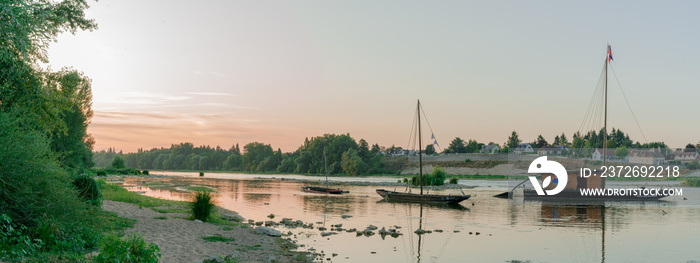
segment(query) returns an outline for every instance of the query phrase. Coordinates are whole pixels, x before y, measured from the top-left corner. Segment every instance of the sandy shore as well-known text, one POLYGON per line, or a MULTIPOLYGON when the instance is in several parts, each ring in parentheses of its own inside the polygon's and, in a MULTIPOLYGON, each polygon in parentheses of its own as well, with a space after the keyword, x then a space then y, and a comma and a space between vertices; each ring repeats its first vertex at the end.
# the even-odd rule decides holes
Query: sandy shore
POLYGON ((148 208, 139 208, 139 206, 127 203, 108 201, 104 201, 103 206, 104 210, 116 212, 119 216, 138 220, 133 228, 125 230, 126 236, 139 232, 146 242, 152 242, 159 246, 162 256, 160 262, 200 262, 213 256, 225 256, 232 255, 241 262, 295 262, 295 254, 284 249, 285 242, 279 238, 255 234, 251 228, 244 228, 240 226, 218 226, 213 224, 196 222, 179 218, 188 216, 181 213, 160 213, 148 208), (203 236, 219 235, 223 237, 236 238, 231 242, 209 242, 202 239, 203 236), (156 219, 156 217, 165 217, 168 219, 156 219))

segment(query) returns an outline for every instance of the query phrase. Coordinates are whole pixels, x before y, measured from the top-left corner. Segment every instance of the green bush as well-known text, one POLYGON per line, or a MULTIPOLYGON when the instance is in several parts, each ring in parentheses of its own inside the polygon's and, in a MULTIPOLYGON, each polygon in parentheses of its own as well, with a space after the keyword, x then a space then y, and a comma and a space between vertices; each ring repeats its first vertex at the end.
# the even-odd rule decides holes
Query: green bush
POLYGON ((112 164, 111 162, 111 167, 116 169, 120 169, 125 168, 125 162, 122 156, 118 155, 116 155, 113 159, 112 164))
POLYGON ((96 175, 99 176, 105 176, 107 175, 107 171, 103 169, 97 169, 99 170, 95 170, 96 175))
POLYGON ((199 172, 199 176, 202 177, 204 176, 204 173, 203 172, 199 172))
POLYGON ((55 239, 66 243, 68 247, 77 248, 72 252, 82 252, 95 245, 93 239, 89 235, 94 232, 91 225, 96 223, 92 218, 93 209, 80 200, 78 193, 71 183, 73 178, 62 168, 50 150, 48 137, 42 133, 28 129, 24 126, 19 124, 19 120, 4 113, 0 113, 0 161, 0 211, 12 218, 13 223, 27 227, 28 231, 34 235, 42 222, 49 220, 53 222, 58 232, 63 234, 55 239), (79 247, 82 244, 86 246, 79 247))
POLYGON ((466 164, 467 163, 471 163, 473 161, 471 160, 467 158, 468 159, 465 159, 466 164))
POLYGON ((147 170, 143 170, 141 173, 144 175, 149 175, 149 171, 147 170))
POLYGON ((449 180, 449 184, 458 184, 458 179, 456 178, 452 178, 449 180))
MULTIPOLYGON (((437 166, 435 166, 431 174, 427 174, 423 176, 423 185, 428 186, 437 186, 444 185, 444 183, 446 176, 446 172, 441 167, 437 166)), ((414 176, 411 180, 412 185, 420 185, 420 183, 418 179, 418 176, 414 176)))
POLYGON ((146 263, 156 263, 161 256, 160 251, 158 246, 152 243, 148 244, 142 239, 140 235, 136 234, 129 238, 121 238, 113 234, 109 234, 103 241, 100 254, 95 258, 94 262, 100 263, 113 262, 146 263))
POLYGON ((102 202, 102 196, 99 189, 98 185, 94 179, 86 175, 82 175, 73 180, 73 184, 78 192, 80 199, 92 205, 96 206, 100 206, 102 202))
POLYGON ((696 187, 700 187, 700 179, 688 179, 682 184, 685 186, 696 187))
POLYGON ((214 206, 213 193, 208 191, 198 191, 193 194, 191 206, 191 212, 194 219, 198 219, 205 222, 209 219, 212 213, 214 206))
POLYGON ((41 240, 37 239, 31 240, 24 232, 27 228, 22 225, 14 225, 11 218, 5 214, 0 214, 0 260, 23 260, 25 256, 28 256, 33 254, 40 248, 42 244, 41 240))

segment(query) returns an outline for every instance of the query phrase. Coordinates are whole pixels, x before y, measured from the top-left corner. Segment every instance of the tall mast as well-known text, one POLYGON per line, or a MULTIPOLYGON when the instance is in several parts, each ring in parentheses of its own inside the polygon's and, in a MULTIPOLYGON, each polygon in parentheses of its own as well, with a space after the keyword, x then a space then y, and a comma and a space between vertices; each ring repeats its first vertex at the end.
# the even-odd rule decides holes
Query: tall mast
MULTIPOLYGON (((608 43, 607 47, 605 59, 605 77, 604 90, 605 88, 604 97, 604 133, 603 154, 603 158, 602 163, 604 167, 606 164, 607 140, 607 108, 608 86, 608 65, 610 57, 610 46, 608 43)), ((604 178, 601 178, 601 188, 605 188, 604 178)))
POLYGON ((422 152, 421 131, 420 110, 420 102, 419 99, 417 104, 418 128, 418 145, 419 149, 418 153, 419 157, 419 172, 420 190, 420 194, 423 195, 423 183, 422 162, 422 152))
POLYGON ((324 162, 326 178, 326 188, 328 188, 329 187, 328 182, 328 172, 327 168, 326 151, 326 147, 324 147, 324 162))

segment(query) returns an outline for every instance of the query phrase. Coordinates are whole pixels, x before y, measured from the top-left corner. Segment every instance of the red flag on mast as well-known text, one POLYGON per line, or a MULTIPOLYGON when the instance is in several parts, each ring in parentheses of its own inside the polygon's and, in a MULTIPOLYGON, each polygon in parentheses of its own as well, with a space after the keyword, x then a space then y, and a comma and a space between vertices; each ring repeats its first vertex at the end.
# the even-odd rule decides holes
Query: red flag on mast
POLYGON ((612 53, 611 51, 611 47, 612 46, 608 45, 608 62, 612 61, 613 59, 612 53))

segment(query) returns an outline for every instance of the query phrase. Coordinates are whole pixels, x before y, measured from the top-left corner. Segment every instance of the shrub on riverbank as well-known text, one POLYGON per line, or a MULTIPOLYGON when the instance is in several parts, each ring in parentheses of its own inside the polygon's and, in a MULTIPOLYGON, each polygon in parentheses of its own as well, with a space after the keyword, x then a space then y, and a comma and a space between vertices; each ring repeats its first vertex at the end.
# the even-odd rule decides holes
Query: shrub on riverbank
POLYGON ((140 235, 136 234, 127 238, 120 238, 119 236, 111 234, 105 238, 101 247, 101 251, 94 261, 98 263, 115 262, 126 262, 157 263, 159 258, 161 257, 159 247, 153 243, 147 244, 140 235))
MULTIPOLYGON (((98 176, 115 175, 142 175, 142 172, 136 169, 130 168, 118 168, 120 169, 114 168, 94 168, 89 170, 94 173, 98 176)), ((144 171, 144 175, 148 175, 148 171, 144 171)))
MULTIPOLYGON (((427 174, 423 176, 423 185, 426 186, 437 186, 444 185, 445 177, 446 179, 446 174, 445 170, 438 166, 435 166, 431 174, 427 174)), ((418 176, 413 176, 411 182, 414 186, 420 185, 420 182, 418 176)))
POLYGON ((32 240, 26 233, 26 228, 22 225, 17 225, 12 223, 12 219, 6 214, 0 214, 0 260, 5 259, 11 259, 22 260, 27 256, 31 255, 41 248, 42 243, 41 240, 36 239, 32 240))
POLYGON ((211 217, 214 206, 213 193, 208 191, 198 191, 193 194, 191 206, 191 212, 194 219, 197 219, 205 222, 211 217))
POLYGON ((685 186, 696 187, 700 187, 700 179, 688 179, 682 184, 685 186))
POLYGON ((95 180, 91 177, 86 175, 82 175, 73 180, 73 184, 78 192, 80 199, 92 205, 96 206, 100 206, 102 202, 102 196, 99 190, 99 188, 95 180))
POLYGON ((0 113, 0 161, 0 211, 12 219, 13 228, 17 229, 26 228, 24 234, 28 236, 30 240, 41 239, 44 244, 38 252, 42 253, 81 254, 94 249, 100 237, 100 232, 95 232, 95 226, 100 223, 93 216, 101 211, 80 200, 79 194, 75 187, 71 184, 72 178, 56 159, 55 155, 50 151, 50 140, 44 133, 29 129, 19 124, 19 120, 15 119, 4 113, 0 113))

